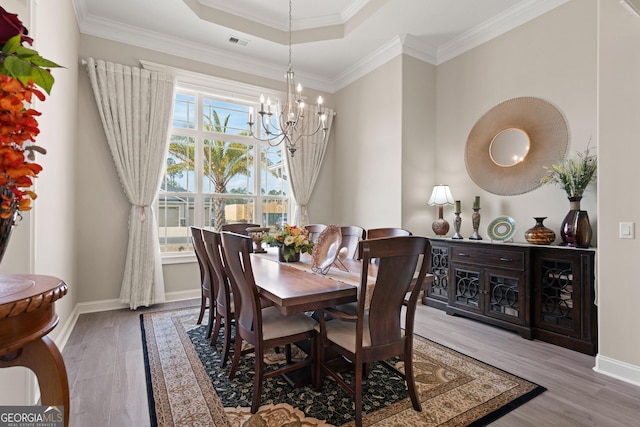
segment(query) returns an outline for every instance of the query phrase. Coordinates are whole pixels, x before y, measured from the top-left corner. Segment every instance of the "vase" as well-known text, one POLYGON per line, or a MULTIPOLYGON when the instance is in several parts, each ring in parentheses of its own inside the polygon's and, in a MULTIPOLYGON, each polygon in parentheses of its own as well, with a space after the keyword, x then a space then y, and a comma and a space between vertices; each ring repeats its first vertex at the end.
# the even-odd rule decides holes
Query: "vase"
POLYGON ((575 197, 573 198, 569 198, 570 204, 570 210, 564 219, 561 225, 561 235, 562 241, 561 246, 565 246, 581 248, 588 248, 589 246, 592 235, 592 231, 587 211, 581 210, 580 205, 581 197, 575 197))
POLYGON ((282 247, 279 247, 278 253, 279 255, 279 261, 282 262, 299 262, 300 260, 300 252, 296 252, 292 253, 291 251, 288 251, 288 259, 285 259, 284 252, 283 254, 284 251, 282 247))
POLYGON ((0 218, 0 263, 2 260, 9 243, 12 231, 17 220, 18 212, 17 210, 14 210, 13 214, 7 218, 0 218))
POLYGON ((536 224, 530 229, 526 230, 524 235, 527 242, 534 244, 547 245, 553 243, 556 237, 555 232, 543 225, 543 221, 548 217, 534 217, 536 224))

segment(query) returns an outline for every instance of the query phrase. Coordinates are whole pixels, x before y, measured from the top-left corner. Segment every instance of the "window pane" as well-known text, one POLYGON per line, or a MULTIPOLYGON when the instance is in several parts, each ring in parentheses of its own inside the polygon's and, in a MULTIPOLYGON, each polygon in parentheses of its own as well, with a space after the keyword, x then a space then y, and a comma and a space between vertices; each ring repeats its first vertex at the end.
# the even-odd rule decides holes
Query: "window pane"
POLYGON ((168 192, 195 192, 194 166, 194 159, 195 141, 193 138, 175 135, 172 134, 167 159, 167 166, 160 190, 168 192))
POLYGON ((184 195, 160 195, 158 202, 158 223, 161 252, 170 252, 193 251, 189 227, 194 225, 194 198, 184 195))
POLYGON ((205 131, 224 133, 235 135, 249 135, 248 130, 249 106, 230 103, 207 98, 203 102, 203 120, 205 131))
POLYGON ((204 163, 205 176, 203 192, 207 193, 228 194, 255 194, 254 175, 254 146, 241 143, 237 143, 221 141, 207 140, 204 141, 204 163))
POLYGON ((174 107, 173 124, 174 127, 178 127, 194 129, 196 126, 195 120, 196 116, 195 112, 196 110, 196 100, 195 96, 190 96, 182 94, 176 94, 176 98, 174 107))
POLYGON ((276 225, 282 225, 288 221, 287 214, 289 209, 288 200, 284 199, 268 198, 264 198, 262 204, 262 224, 267 227, 272 227, 276 225))
POLYGON ((205 200, 205 218, 209 218, 208 225, 219 231, 223 224, 253 222, 254 220, 254 200, 249 198, 219 197, 207 197, 205 200))
POLYGON ((271 195, 286 196, 288 191, 288 178, 283 156, 283 151, 281 146, 272 147, 270 146, 261 146, 261 195, 271 195))

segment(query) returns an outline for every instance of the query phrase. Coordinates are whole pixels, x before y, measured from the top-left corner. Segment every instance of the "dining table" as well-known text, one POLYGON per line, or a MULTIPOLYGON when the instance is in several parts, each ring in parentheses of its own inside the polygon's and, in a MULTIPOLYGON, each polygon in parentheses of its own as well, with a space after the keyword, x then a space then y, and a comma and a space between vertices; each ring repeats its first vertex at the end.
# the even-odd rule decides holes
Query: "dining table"
MULTIPOLYGON (((320 309, 356 301, 362 266, 360 261, 350 259, 342 261, 342 266, 337 262, 324 274, 312 271, 313 256, 302 253, 299 262, 279 262, 277 248, 269 248, 266 253, 251 253, 251 264, 254 277, 260 296, 272 302, 285 315, 314 311, 320 309)), ((377 268, 372 265, 374 272, 377 268)))
MULTIPOLYGON (((264 253, 251 253, 251 264, 254 277, 260 296, 272 302, 285 315, 307 312, 357 301, 357 291, 361 281, 361 273, 363 266, 362 261, 352 259, 336 260, 327 271, 321 273, 312 270, 313 260, 311 255, 301 253, 300 262, 279 262, 277 248, 270 248, 264 253)), ((373 263, 368 266, 367 299, 371 297, 377 271, 377 264, 373 263)), ((433 280, 433 274, 427 274, 425 282, 433 280)))
MULTIPOLYGON (((253 274, 260 296, 270 301, 285 315, 308 312, 357 301, 357 294, 360 284, 363 265, 362 261, 352 259, 336 260, 331 267, 320 272, 313 269, 313 256, 302 253, 299 262, 280 262, 277 248, 269 248, 265 253, 252 253, 250 257, 253 274)), ((311 384, 311 374, 308 368, 284 374, 285 380, 294 388, 311 384)), ((377 273, 378 264, 372 263, 368 265, 367 299, 370 300, 377 273)), ((309 355, 310 350, 305 343, 296 344, 309 355)), ((339 358, 339 355, 325 353, 325 357, 339 358)), ((433 280, 433 274, 427 274, 425 281, 433 280)))

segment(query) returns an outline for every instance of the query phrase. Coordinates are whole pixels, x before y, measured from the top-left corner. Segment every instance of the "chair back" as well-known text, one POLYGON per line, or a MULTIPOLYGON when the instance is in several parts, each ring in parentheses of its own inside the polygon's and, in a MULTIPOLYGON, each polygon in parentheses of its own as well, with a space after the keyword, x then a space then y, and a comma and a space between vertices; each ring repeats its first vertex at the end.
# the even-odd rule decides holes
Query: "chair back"
POLYGON ((366 230, 361 227, 357 226, 340 226, 342 236, 342 240, 340 249, 344 247, 347 248, 348 253, 348 257, 353 259, 357 259, 357 250, 359 241, 366 239, 366 230))
POLYGON ((360 286, 358 292, 358 315, 357 336, 362 337, 363 322, 368 321, 371 345, 376 347, 387 346, 392 350, 393 344, 400 344, 404 336, 410 336, 413 332, 413 322, 417 300, 425 278, 430 268, 430 242, 426 237, 412 236, 400 236, 402 237, 383 238, 372 240, 363 240, 359 244, 363 259, 363 268, 360 286), (365 316, 365 306, 369 269, 376 268, 370 264, 372 259, 378 259, 377 274, 371 297, 367 316, 365 316), (414 286, 411 292, 405 316, 405 334, 402 333, 400 318, 406 295, 412 285, 414 286), (418 276, 414 283, 414 276, 420 259, 422 260, 418 276))
POLYGON ((386 228, 381 228, 369 229, 367 232, 367 239, 372 239, 389 237, 406 236, 411 236, 412 234, 411 232, 405 229, 401 228, 391 227, 386 228))
POLYGON ((206 255, 210 266, 212 281, 216 290, 215 298, 217 305, 225 308, 230 307, 230 291, 231 293, 230 283, 224 265, 222 254, 222 246, 220 233, 203 229, 202 234, 206 255))
POLYGON ((221 236, 223 250, 222 252, 225 269, 229 277, 234 297, 236 326, 241 337, 253 345, 262 340, 262 326, 261 307, 257 288, 253 274, 250 257, 252 241, 250 237, 235 233, 223 232, 221 236))
POLYGON ((233 223, 231 224, 226 224, 222 225, 221 230, 222 231, 227 231, 239 234, 248 235, 248 233, 245 229, 252 227, 260 227, 262 226, 258 224, 246 223, 233 223))
POLYGON ((320 233, 327 228, 327 225, 323 224, 310 224, 305 226, 305 229, 307 229, 309 233, 309 240, 313 242, 315 242, 320 233))
POLYGON ((199 266, 202 290, 212 295, 212 281, 203 239, 202 234, 202 229, 192 226, 190 228, 193 246, 199 266))

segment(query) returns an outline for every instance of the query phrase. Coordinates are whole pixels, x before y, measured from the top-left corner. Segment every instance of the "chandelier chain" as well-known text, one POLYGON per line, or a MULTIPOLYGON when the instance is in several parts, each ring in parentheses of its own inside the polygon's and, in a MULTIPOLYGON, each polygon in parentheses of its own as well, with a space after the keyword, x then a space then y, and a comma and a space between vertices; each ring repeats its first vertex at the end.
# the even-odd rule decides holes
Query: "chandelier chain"
POLYGON ((321 143, 326 141, 328 128, 326 114, 322 107, 322 97, 318 96, 317 126, 307 131, 305 123, 305 103, 302 94, 302 86, 295 83, 295 75, 292 68, 292 0, 289 0, 288 69, 286 74, 287 92, 284 105, 282 105, 279 112, 272 112, 271 100, 266 98, 266 108, 264 96, 260 96, 260 109, 257 113, 257 124, 253 120, 252 108, 249 112, 249 119, 248 123, 250 136, 260 141, 268 142, 270 146, 276 146, 283 143, 292 157, 305 139, 322 131, 322 141, 308 140, 312 143, 321 143), (259 127, 259 131, 264 137, 254 133, 254 123, 259 127))

